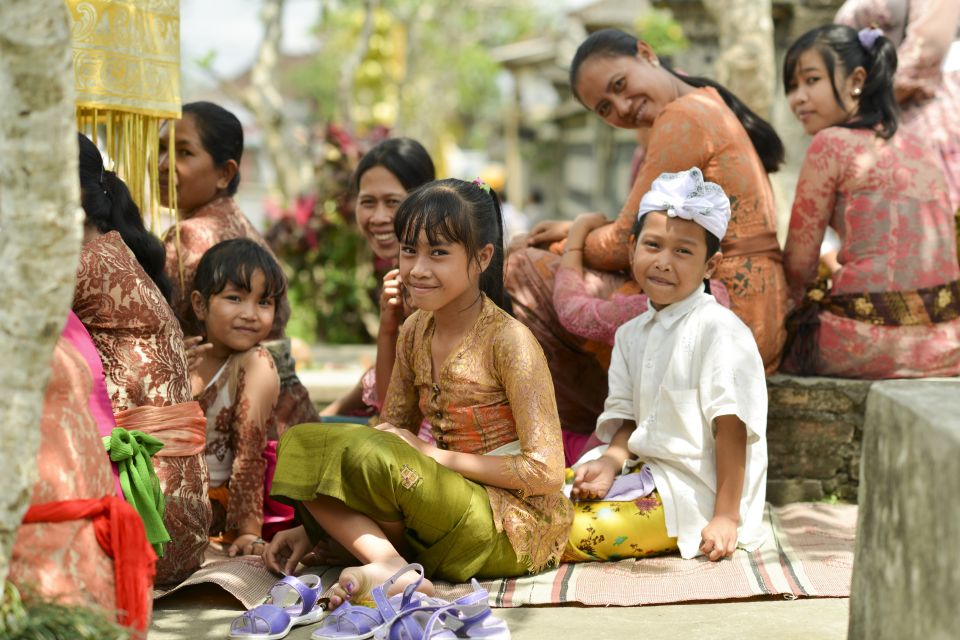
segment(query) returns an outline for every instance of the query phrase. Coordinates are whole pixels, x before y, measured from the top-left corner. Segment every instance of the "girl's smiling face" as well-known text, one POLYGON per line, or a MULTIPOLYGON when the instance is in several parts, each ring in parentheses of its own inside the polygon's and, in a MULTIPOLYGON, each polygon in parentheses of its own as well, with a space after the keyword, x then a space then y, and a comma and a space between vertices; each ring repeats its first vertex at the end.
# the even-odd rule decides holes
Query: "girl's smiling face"
POLYGON ((821 54, 817 49, 808 49, 799 56, 792 81, 788 86, 787 95, 788 104, 807 134, 813 135, 825 128, 842 124, 857 115, 859 106, 857 97, 862 89, 866 73, 861 66, 848 75, 838 64, 832 78, 821 54))
POLYGON ((463 245, 439 237, 434 245, 430 244, 425 231, 421 231, 415 245, 401 244, 399 266, 401 278, 414 306, 427 311, 437 311, 451 305, 456 309, 465 309, 475 302, 479 295, 479 276, 489 264, 493 254, 493 245, 489 244, 481 248, 475 259, 468 256, 463 245))
POLYGON ((407 196, 407 192, 396 176, 383 166, 377 165, 364 172, 360 178, 356 209, 357 222, 371 249, 378 258, 395 261, 400 250, 400 244, 394 232, 394 220, 397 208, 407 196))
POLYGON ((235 352, 247 351, 266 338, 272 328, 276 307, 276 298, 266 296, 266 279, 262 270, 258 268, 250 276, 250 291, 228 281, 223 290, 210 296, 205 303, 199 291, 193 291, 191 299, 196 316, 205 326, 206 340, 213 345, 212 356, 224 358, 235 352))
POLYGON ((636 56, 594 54, 583 62, 577 75, 576 94, 584 105, 614 127, 626 129, 649 128, 666 105, 678 97, 678 90, 674 83, 672 74, 660 66, 652 50, 646 43, 639 42, 636 56))
POLYGON ((173 154, 175 185, 178 209, 188 214, 225 193, 238 168, 235 160, 229 160, 219 167, 215 165, 213 158, 203 145, 194 117, 188 113, 175 124, 175 139, 171 145, 168 126, 164 125, 160 132, 159 155, 159 192, 161 203, 165 206, 169 206, 167 200, 170 156, 173 154))

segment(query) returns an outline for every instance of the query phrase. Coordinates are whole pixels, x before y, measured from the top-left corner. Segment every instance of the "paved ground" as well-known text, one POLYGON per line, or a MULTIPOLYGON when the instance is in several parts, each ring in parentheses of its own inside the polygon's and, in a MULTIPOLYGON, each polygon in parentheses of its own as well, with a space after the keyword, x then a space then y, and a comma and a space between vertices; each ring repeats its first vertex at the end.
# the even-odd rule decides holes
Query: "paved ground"
MULTIPOLYGON (((843 640, 847 635, 848 599, 804 599, 800 600, 764 600, 634 607, 527 607, 496 610, 496 614, 506 620, 515 640, 558 640, 558 631, 565 640, 612 640, 624 638, 649 638, 657 640, 843 640)), ((242 605, 226 592, 210 584, 188 588, 155 603, 153 623, 147 640, 210 640, 227 638, 230 621, 242 612, 242 605)), ((293 631, 288 637, 294 640, 308 640, 313 627, 304 627, 293 631)))

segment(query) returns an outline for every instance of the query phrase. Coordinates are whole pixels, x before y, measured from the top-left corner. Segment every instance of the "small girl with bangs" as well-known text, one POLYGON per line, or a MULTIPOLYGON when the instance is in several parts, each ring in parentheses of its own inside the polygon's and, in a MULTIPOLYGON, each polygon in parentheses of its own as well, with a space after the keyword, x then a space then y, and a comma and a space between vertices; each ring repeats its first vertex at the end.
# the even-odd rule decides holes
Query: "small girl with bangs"
MULTIPOLYGON (((472 577, 509 577, 540 571, 559 562, 571 521, 571 505, 561 491, 564 478, 563 450, 554 393, 544 355, 532 333, 508 313, 509 301, 503 286, 503 234, 500 208, 495 194, 486 185, 447 178, 418 188, 398 208, 394 226, 400 242, 399 273, 417 309, 400 328, 395 363, 379 427, 306 423, 283 433, 272 494, 296 505, 303 527, 277 534, 263 557, 273 571, 291 573, 324 530, 364 565, 343 570, 330 604, 359 599, 410 561, 423 565, 427 577, 462 582, 472 577), (436 438, 435 446, 416 438, 422 419, 429 418, 436 438)), ((416 577, 408 573, 391 588, 394 593, 416 577)), ((434 589, 427 579, 417 589, 428 594, 434 589)))
MULTIPOLYGON (((278 300, 286 291, 286 279, 275 259, 254 240, 233 239, 217 243, 203 255, 198 265, 190 298, 196 329, 210 346, 191 373, 192 390, 207 418, 206 458, 210 477, 210 496, 215 513, 210 534, 229 544, 228 555, 249 554, 262 551, 263 540, 265 483, 269 491, 267 438, 277 439, 273 413, 279 395, 280 383, 274 362, 268 351, 259 345, 271 331, 278 300)), ((266 516, 272 526, 292 518, 292 510, 276 503, 266 516)))

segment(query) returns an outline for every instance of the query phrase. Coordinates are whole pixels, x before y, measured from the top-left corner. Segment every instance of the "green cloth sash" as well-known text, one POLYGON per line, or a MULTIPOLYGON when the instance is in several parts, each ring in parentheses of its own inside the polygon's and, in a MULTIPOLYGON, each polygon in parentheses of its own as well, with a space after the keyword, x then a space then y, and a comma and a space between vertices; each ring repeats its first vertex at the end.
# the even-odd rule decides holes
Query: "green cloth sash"
POLYGON ((151 459, 164 445, 159 439, 137 430, 129 431, 118 427, 113 429, 110 436, 103 436, 104 447, 109 453, 110 459, 118 465, 120 485, 125 498, 135 509, 142 518, 147 537, 158 557, 162 557, 162 544, 171 541, 170 536, 163 523, 164 499, 151 459))

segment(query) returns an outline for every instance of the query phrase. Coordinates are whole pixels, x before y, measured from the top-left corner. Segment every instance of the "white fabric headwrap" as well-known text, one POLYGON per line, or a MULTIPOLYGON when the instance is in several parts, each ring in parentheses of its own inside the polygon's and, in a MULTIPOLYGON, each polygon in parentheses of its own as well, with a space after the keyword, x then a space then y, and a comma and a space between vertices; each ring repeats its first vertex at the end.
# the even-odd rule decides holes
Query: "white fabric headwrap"
POLYGON ((692 221, 700 225, 719 239, 723 238, 726 232, 731 213, 729 199, 719 185, 704 181, 700 168, 694 167, 685 171, 674 173, 664 173, 654 180, 649 191, 643 196, 639 207, 638 220, 648 213, 656 211, 665 212, 669 216, 692 221))

